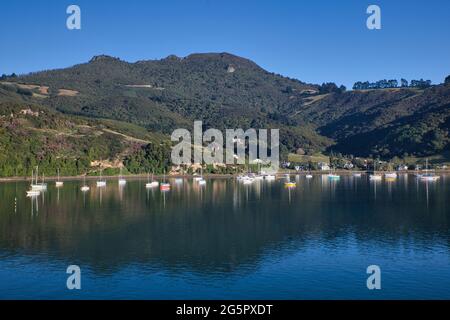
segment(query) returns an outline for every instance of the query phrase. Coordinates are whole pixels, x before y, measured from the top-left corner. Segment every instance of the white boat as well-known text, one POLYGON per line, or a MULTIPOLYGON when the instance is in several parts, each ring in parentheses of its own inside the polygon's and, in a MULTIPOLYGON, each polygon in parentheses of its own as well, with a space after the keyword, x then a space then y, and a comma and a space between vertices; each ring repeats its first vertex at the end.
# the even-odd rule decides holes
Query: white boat
POLYGON ((159 182, 154 180, 153 179, 153 173, 152 176, 152 180, 150 183, 150 176, 148 173, 148 181, 145 186, 147 187, 145 188, 154 188, 159 186, 159 182))
POLYGON ((194 176, 193 180, 200 185, 204 185, 206 184, 206 180, 203 177, 203 169, 201 166, 201 172, 200 176, 194 176))
POLYGON ((430 174, 425 174, 420 177, 420 179, 423 181, 436 181, 441 177, 436 175, 430 174))
POLYGON ((387 180, 393 180, 397 178, 398 176, 396 172, 392 170, 392 166, 389 162, 388 167, 388 171, 390 172, 386 172, 384 175, 387 180))
POLYGON ((264 176, 264 179, 268 181, 272 181, 275 180, 275 175, 272 175, 268 174, 264 176))
POLYGON ((430 170, 428 170, 428 159, 426 159, 426 169, 424 171, 427 173, 420 175, 421 176, 419 178, 423 181, 436 181, 441 177, 432 173, 429 173, 430 170))
POLYGON ((246 176, 244 175, 240 175, 237 177, 237 181, 240 182, 244 182, 242 181, 246 179, 246 176))
POLYGON ((253 174, 249 173, 245 174, 247 175, 242 175, 241 177, 241 181, 244 185, 248 185, 252 184, 255 180, 255 178, 253 174))
POLYGON ((154 188, 159 186, 159 182, 155 181, 153 181, 151 182, 146 184, 146 187, 149 188, 154 188))
POLYGON ((206 185, 206 181, 203 177, 203 168, 201 168, 201 178, 202 179, 198 180, 198 184, 201 185, 206 185))
POLYGON ((175 181, 176 184, 182 184, 183 183, 183 179, 181 178, 176 178, 175 181))
POLYGON ((33 176, 32 179, 31 188, 32 190, 43 191, 47 189, 47 185, 48 184, 44 183, 44 175, 43 175, 41 183, 38 183, 38 165, 36 168, 36 173, 35 182, 33 182, 33 176))
POLYGON ((86 176, 84 176, 84 180, 83 185, 81 188, 82 193, 83 192, 86 192, 90 190, 90 187, 86 185, 86 176))
POLYGON ((382 176, 381 174, 377 174, 376 171, 376 163, 374 159, 373 162, 373 168, 374 166, 373 174, 370 174, 369 176, 369 180, 377 181, 382 180, 382 176))
POLYGON ((32 190, 34 190, 43 191, 47 189, 47 185, 45 184, 34 184, 31 186, 32 190))
POLYGON ((390 173, 385 173, 385 178, 388 179, 396 179, 397 177, 397 173, 393 172, 388 172, 390 173))
POLYGON ((385 179, 390 180, 398 179, 397 178, 398 176, 396 172, 395 171, 391 171, 392 169, 392 167, 390 163, 389 162, 388 167, 389 172, 386 172, 384 175, 385 179))
POLYGON ((56 187, 58 187, 58 188, 63 186, 64 182, 63 184, 63 181, 60 181, 60 172, 58 168, 58 179, 55 183, 56 187))
POLYGON ((370 176, 369 174, 369 179, 372 180, 377 181, 382 180, 382 175, 380 174, 371 174, 370 176))
POLYGON ((106 185, 106 181, 102 179, 102 171, 101 169, 100 176, 100 180, 97 181, 96 184, 97 187, 105 187, 106 185))
POLYGON ((122 168, 120 168, 120 173, 118 181, 118 185, 121 186, 127 185, 126 184, 127 182, 124 178, 123 180, 122 173, 122 168))
POLYGON ((253 178, 256 180, 263 180, 264 178, 264 176, 262 175, 257 175, 253 178))
POLYGON ((196 174, 198 173, 194 173, 193 180, 194 182, 198 182, 203 179, 202 174, 203 170, 202 172, 203 168, 201 166, 201 172, 200 176, 198 175, 196 174))
POLYGON ((360 173, 353 173, 353 177, 360 177, 363 175, 360 173))
POLYGON ((423 175, 419 172, 417 164, 415 167, 414 174, 415 177, 419 178, 423 175))
POLYGON ((314 177, 313 176, 311 173, 311 168, 312 167, 308 166, 308 171, 306 175, 305 176, 306 179, 310 179, 314 177))
POLYGON ((250 176, 248 175, 240 175, 239 177, 238 175, 238 180, 242 182, 245 180, 250 178, 250 176))
POLYGON ((106 181, 97 181, 96 184, 97 187, 105 187, 106 185, 106 181))

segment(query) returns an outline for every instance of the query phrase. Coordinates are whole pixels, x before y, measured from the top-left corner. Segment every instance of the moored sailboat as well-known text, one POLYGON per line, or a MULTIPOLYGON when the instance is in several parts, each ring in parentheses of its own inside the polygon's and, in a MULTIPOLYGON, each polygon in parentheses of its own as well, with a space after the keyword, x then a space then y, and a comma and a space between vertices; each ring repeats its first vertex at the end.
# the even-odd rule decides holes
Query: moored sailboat
POLYGON ((296 182, 290 181, 286 182, 285 181, 284 186, 287 188, 295 188, 296 186, 296 182))
POLYGON ((276 179, 274 178, 276 178, 274 174, 265 174, 264 176, 264 180, 268 181, 272 181, 276 179))
POLYGON ((47 189, 47 185, 44 181, 44 175, 43 175, 41 183, 38 183, 38 173, 39 173, 38 169, 39 169, 37 165, 36 167, 36 171, 35 182, 34 184, 32 180, 31 189, 34 190, 43 191, 47 189))
POLYGON ((333 180, 338 180, 340 179, 340 175, 338 175, 334 173, 333 174, 333 170, 331 167, 328 176, 327 174, 328 179, 333 180))
POLYGON ((206 185, 206 181, 203 177, 203 168, 201 168, 201 178, 202 179, 198 180, 199 185, 206 185))
POLYGON ((160 190, 163 191, 169 191, 171 186, 170 185, 170 184, 166 182, 165 175, 165 171, 163 177, 163 181, 160 185, 160 190))
POLYGON ((371 174, 369 175, 369 179, 373 181, 380 181, 382 179, 382 175, 377 173, 376 172, 376 163, 374 159, 373 162, 373 174, 371 174))
POLYGON ((99 187, 105 187, 106 185, 106 181, 102 178, 102 174, 103 170, 101 170, 100 173, 100 179, 96 182, 96 186, 99 187))
POLYGON ((122 168, 120 168, 120 172, 119 176, 118 183, 119 186, 123 186, 126 185, 127 181, 123 178, 122 173, 122 168))
POLYGON ((83 184, 84 185, 80 188, 82 192, 86 192, 90 190, 90 188, 86 183, 86 175, 84 175, 83 184))
POLYGON ((433 174, 435 173, 430 173, 430 170, 428 170, 428 159, 426 159, 426 169, 423 171, 427 172, 419 176, 422 181, 432 181, 430 182, 437 181, 440 177, 440 176, 433 174))
POLYGON ((313 175, 312 175, 310 166, 308 166, 308 171, 306 175, 304 176, 308 179, 314 178, 313 177, 313 175))
POLYGON ((58 174, 57 172, 58 177, 56 182, 55 183, 56 187, 62 187, 64 183, 62 183, 64 182, 60 180, 60 171, 59 169, 57 170, 58 174))
POLYGON ((33 189, 34 173, 33 169, 32 171, 31 182, 30 187, 32 188, 26 192, 27 197, 32 197, 40 195, 40 190, 33 189))
POLYGON ((296 186, 296 182, 294 181, 290 181, 290 178, 287 178, 287 180, 284 184, 285 187, 288 188, 295 188, 296 186))
MULTIPOLYGON (((392 171, 388 172, 387 171, 384 175, 387 181, 388 180, 395 180, 397 177, 398 176, 396 172, 392 171)), ((389 165, 389 169, 387 170, 391 169, 390 163, 389 165)))
POLYGON ((148 172, 148 179, 146 184, 146 188, 154 188, 159 186, 159 182, 153 179, 153 172, 152 174, 152 178, 150 182, 150 176, 148 172))

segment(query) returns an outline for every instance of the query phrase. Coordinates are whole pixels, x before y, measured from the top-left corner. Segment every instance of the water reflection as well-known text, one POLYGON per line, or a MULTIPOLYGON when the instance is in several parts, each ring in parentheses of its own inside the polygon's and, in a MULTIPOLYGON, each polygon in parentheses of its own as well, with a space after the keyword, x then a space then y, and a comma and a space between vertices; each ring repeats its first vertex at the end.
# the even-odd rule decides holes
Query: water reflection
POLYGON ((356 247, 355 252, 369 244, 377 248, 395 248, 409 244, 417 251, 428 250, 437 242, 444 243, 447 256, 449 247, 450 214, 447 207, 449 194, 448 181, 444 178, 434 183, 421 183, 412 176, 402 175, 395 181, 369 181, 367 175, 359 178, 343 175, 339 181, 329 180, 326 175, 316 175, 311 179, 296 175, 297 186, 293 189, 284 189, 284 178, 272 182, 258 181, 250 185, 244 185, 232 179, 208 179, 206 186, 200 186, 189 179, 177 184, 170 179, 172 191, 162 192, 158 189, 146 189, 144 180, 129 180, 123 188, 110 181, 104 189, 91 185, 91 192, 80 192, 81 182, 66 182, 61 190, 50 186, 47 192, 33 198, 25 198, 26 183, 0 184, 0 253, 13 252, 19 254, 47 256, 49 260, 55 259, 70 262, 74 259, 84 265, 89 265, 97 274, 106 274, 118 271, 132 264, 141 264, 175 272, 180 269, 205 274, 219 271, 232 274, 244 267, 249 272, 256 269, 268 251, 276 261, 283 256, 306 250, 311 242, 327 251, 337 250, 350 241, 356 247))

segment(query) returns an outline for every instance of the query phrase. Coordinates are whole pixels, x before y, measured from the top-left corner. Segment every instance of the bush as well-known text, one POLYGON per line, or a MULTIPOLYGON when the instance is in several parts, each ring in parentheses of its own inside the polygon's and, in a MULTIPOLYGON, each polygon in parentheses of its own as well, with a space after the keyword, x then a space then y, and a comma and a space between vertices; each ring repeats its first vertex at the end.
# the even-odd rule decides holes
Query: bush
POLYGON ((17 93, 22 95, 31 96, 33 95, 33 92, 31 90, 23 88, 18 88, 17 91, 17 93))

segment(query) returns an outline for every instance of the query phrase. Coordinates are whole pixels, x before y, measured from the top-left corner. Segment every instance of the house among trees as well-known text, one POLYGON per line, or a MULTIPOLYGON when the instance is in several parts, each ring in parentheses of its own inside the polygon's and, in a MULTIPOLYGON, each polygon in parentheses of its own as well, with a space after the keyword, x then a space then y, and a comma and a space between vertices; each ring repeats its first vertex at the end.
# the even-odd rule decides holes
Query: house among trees
POLYGON ((330 165, 328 163, 320 162, 319 161, 318 165, 320 169, 320 170, 325 171, 331 170, 330 169, 330 165))

